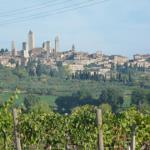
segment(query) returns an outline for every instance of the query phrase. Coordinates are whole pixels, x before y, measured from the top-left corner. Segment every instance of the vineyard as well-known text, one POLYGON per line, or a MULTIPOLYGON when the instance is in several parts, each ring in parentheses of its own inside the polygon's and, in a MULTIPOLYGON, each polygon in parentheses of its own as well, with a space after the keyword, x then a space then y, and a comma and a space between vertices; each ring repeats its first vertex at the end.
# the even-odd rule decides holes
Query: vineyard
POLYGON ((10 99, 3 104, 0 109, 0 150, 11 150, 16 149, 17 139, 22 144, 20 145, 23 150, 45 150, 43 149, 51 150, 49 149, 56 150, 94 150, 98 149, 99 133, 103 134, 101 138, 102 138, 104 145, 104 149, 109 150, 127 150, 129 146, 132 142, 133 135, 135 135, 136 143, 135 145, 137 150, 143 149, 144 150, 150 150, 150 112, 140 112, 133 107, 119 113, 115 114, 109 111, 103 111, 102 118, 100 118, 103 124, 98 126, 97 119, 97 108, 93 106, 87 105, 73 109, 71 114, 62 115, 56 112, 52 111, 49 113, 44 113, 40 110, 26 113, 17 107, 17 122, 15 122, 14 114, 12 110, 12 106, 15 98, 17 98, 17 94, 14 94, 10 99))

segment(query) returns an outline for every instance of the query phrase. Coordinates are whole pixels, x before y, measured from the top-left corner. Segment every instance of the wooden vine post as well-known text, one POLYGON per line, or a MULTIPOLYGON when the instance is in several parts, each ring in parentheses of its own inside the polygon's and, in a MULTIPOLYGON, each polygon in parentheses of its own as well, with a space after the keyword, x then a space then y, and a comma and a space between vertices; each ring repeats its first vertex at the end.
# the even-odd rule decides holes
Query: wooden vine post
POLYGON ((103 136, 102 123, 102 113, 101 109, 97 109, 96 116, 97 116, 97 120, 98 132, 98 150, 104 150, 103 136))
POLYGON ((18 121, 17 111, 14 107, 13 111, 13 115, 14 125, 14 130, 15 142, 15 146, 16 150, 21 150, 21 146, 20 137, 17 129, 18 121))
POLYGON ((136 133, 135 128, 132 133, 132 139, 131 146, 131 150, 135 150, 136 148, 136 138, 135 131, 136 133))

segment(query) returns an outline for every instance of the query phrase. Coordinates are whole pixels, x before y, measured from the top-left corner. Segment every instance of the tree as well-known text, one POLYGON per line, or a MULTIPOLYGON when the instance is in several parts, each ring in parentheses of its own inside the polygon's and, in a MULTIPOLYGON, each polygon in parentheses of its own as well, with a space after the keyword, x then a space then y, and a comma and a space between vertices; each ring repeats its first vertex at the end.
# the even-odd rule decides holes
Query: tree
POLYGON ((24 99, 24 105, 27 112, 28 112, 34 108, 34 106, 38 104, 39 102, 40 104, 40 97, 33 95, 27 95, 24 99))
POLYGON ((105 89, 102 91, 100 95, 99 100, 101 104, 106 103, 110 104, 112 106, 112 110, 115 112, 116 112, 118 107, 120 107, 123 103, 124 102, 123 95, 122 91, 118 89, 114 88, 109 88, 105 89))
POLYGON ((131 82, 133 81, 132 75, 131 71, 129 71, 128 76, 128 81, 131 82))
POLYGON ((150 91, 147 95, 147 100, 150 106, 150 91))
POLYGON ((28 76, 28 74, 25 68, 23 67, 22 67, 19 66, 15 68, 15 70, 13 70, 13 73, 19 77, 20 79, 24 78, 28 76))
POLYGON ((59 72, 58 76, 62 78, 67 78, 71 75, 70 74, 68 66, 59 66, 58 69, 58 74, 59 72))
POLYGON ((112 109, 111 105, 107 103, 102 103, 104 104, 100 105, 100 109, 101 108, 103 113, 107 113, 112 111, 112 109))
POLYGON ((100 98, 99 98, 101 102, 102 103, 103 103, 107 102, 108 98, 108 95, 107 90, 102 90, 101 95, 100 93, 100 98))
POLYGON ((9 62, 12 64, 15 64, 16 63, 15 59, 11 58, 10 60, 9 58, 9 62))
POLYGON ((43 70, 42 65, 40 61, 38 61, 36 69, 36 72, 37 76, 41 76, 43 72, 43 70))
POLYGON ((34 60, 33 60, 30 58, 27 64, 26 69, 27 71, 30 76, 36 76, 36 68, 37 62, 34 60))
POLYGON ((8 51, 7 47, 5 50, 6 54, 8 51))
POLYGON ((40 75, 44 74, 48 75, 50 73, 50 69, 48 68, 49 67, 44 64, 42 64, 40 60, 37 62, 36 71, 37 76, 42 76, 40 75))
POLYGON ((2 54, 3 55, 5 51, 3 48, 0 50, 0 54, 2 54))
POLYGON ((144 90, 140 89, 137 89, 133 91, 131 95, 131 103, 135 105, 140 109, 142 104, 144 103, 145 99, 145 94, 144 90))

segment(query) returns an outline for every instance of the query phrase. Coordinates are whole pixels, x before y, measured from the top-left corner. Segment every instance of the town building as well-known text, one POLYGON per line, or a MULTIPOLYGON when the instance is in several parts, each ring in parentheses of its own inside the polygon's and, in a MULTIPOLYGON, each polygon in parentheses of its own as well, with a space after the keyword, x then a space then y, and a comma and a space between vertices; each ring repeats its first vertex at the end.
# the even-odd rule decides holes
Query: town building
POLYGON ((9 51, 0 53, 0 64, 5 65, 3 66, 15 67, 15 63, 26 66, 29 60, 33 60, 38 61, 38 60, 42 63, 50 67, 51 68, 57 68, 57 65, 67 66, 70 70, 71 73, 74 73, 87 70, 91 75, 96 73, 97 74, 106 75, 110 73, 110 71, 118 65, 121 66, 125 65, 133 67, 141 67, 146 68, 150 70, 150 54, 142 55, 138 54, 134 55, 132 60, 129 60, 127 57, 119 55, 111 55, 111 56, 103 54, 101 51, 95 51, 97 52, 91 54, 87 52, 85 52, 77 51, 74 44, 72 46, 70 50, 65 51, 61 51, 60 48, 60 37, 56 36, 54 40, 54 46, 51 44, 52 42, 48 40, 47 41, 42 43, 40 47, 36 47, 35 42, 35 38, 34 33, 30 30, 28 34, 28 42, 23 42, 22 45, 22 49, 19 51, 17 50, 16 45, 14 41, 12 41, 11 46, 11 54, 9 51))

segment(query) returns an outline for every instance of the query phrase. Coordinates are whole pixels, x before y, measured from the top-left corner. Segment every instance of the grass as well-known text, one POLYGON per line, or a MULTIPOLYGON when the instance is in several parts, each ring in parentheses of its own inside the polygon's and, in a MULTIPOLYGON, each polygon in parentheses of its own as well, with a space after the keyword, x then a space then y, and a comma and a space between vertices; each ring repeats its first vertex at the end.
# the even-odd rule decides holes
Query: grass
MULTIPOLYGON (((40 100, 45 102, 52 106, 55 106, 55 101, 57 98, 57 96, 49 95, 41 95, 33 94, 35 95, 41 98, 40 99, 40 100)), ((2 102, 7 101, 10 97, 11 95, 12 97, 13 92, 2 92, 4 93, 0 93, 0 102, 2 102)), ((23 103, 24 97, 27 95, 22 93, 18 95, 18 99, 16 101, 15 99, 15 104, 18 105, 24 104, 23 103)))
POLYGON ((55 106, 55 101, 57 98, 57 96, 49 95, 44 95, 40 96, 40 99, 43 101, 47 102, 49 105, 54 106, 55 106))
MULTIPOLYGON (((97 99, 99 96, 101 92, 101 90, 106 88, 109 87, 122 89, 124 92, 125 98, 130 99, 127 96, 129 92, 130 94, 133 88, 134 87, 128 87, 119 83, 112 83, 108 82, 104 83, 104 82, 93 81, 87 80, 87 81, 69 80, 64 80, 56 78, 49 78, 49 81, 46 83, 41 81, 37 79, 34 79, 34 83, 32 82, 28 82, 25 86, 25 81, 20 81, 19 86, 22 90, 24 88, 22 87, 31 88, 43 88, 43 89, 47 88, 51 89, 51 95, 36 95, 39 96, 41 100, 48 102, 50 105, 54 105, 55 103, 56 98, 60 96, 70 96, 78 91, 85 91, 88 93, 90 93, 93 98, 97 99)), ((3 92, 0 94, 0 98, 4 101, 6 100, 11 96, 12 92, 3 92)), ((23 101, 25 94, 20 94, 22 95, 18 98, 20 99, 18 103, 24 102, 23 101)))
MULTIPOLYGON (((93 81, 87 80, 83 81, 75 80, 67 80, 54 77, 46 76, 47 75, 40 77, 33 77, 27 76, 21 79, 17 76, 11 72, 11 70, 7 68, 2 68, 4 69, 0 69, 0 90, 1 88, 0 97, 0 101, 5 101, 11 96, 13 92, 16 88, 17 87, 22 91, 26 92, 29 88, 41 89, 45 90, 46 89, 50 89, 51 93, 51 95, 35 95, 40 97, 41 101, 44 101, 53 106, 55 105, 55 101, 58 97, 63 96, 70 96, 78 91, 85 91, 90 94, 93 98, 98 99, 99 96, 102 90, 107 88, 109 87, 121 89, 124 93, 125 105, 129 105, 131 100, 131 93, 135 88, 139 88, 139 85, 132 86, 128 86, 121 84, 123 83, 115 82, 110 82, 108 81, 104 83, 103 81, 93 81)), ((150 86, 150 73, 145 73, 145 75, 142 71, 142 73, 136 73, 134 77, 136 81, 136 82, 143 81, 145 82, 145 84, 150 86)), ((16 104, 20 104, 23 103, 24 98, 27 94, 23 93, 21 94, 20 94, 19 98, 16 102, 16 104)))

